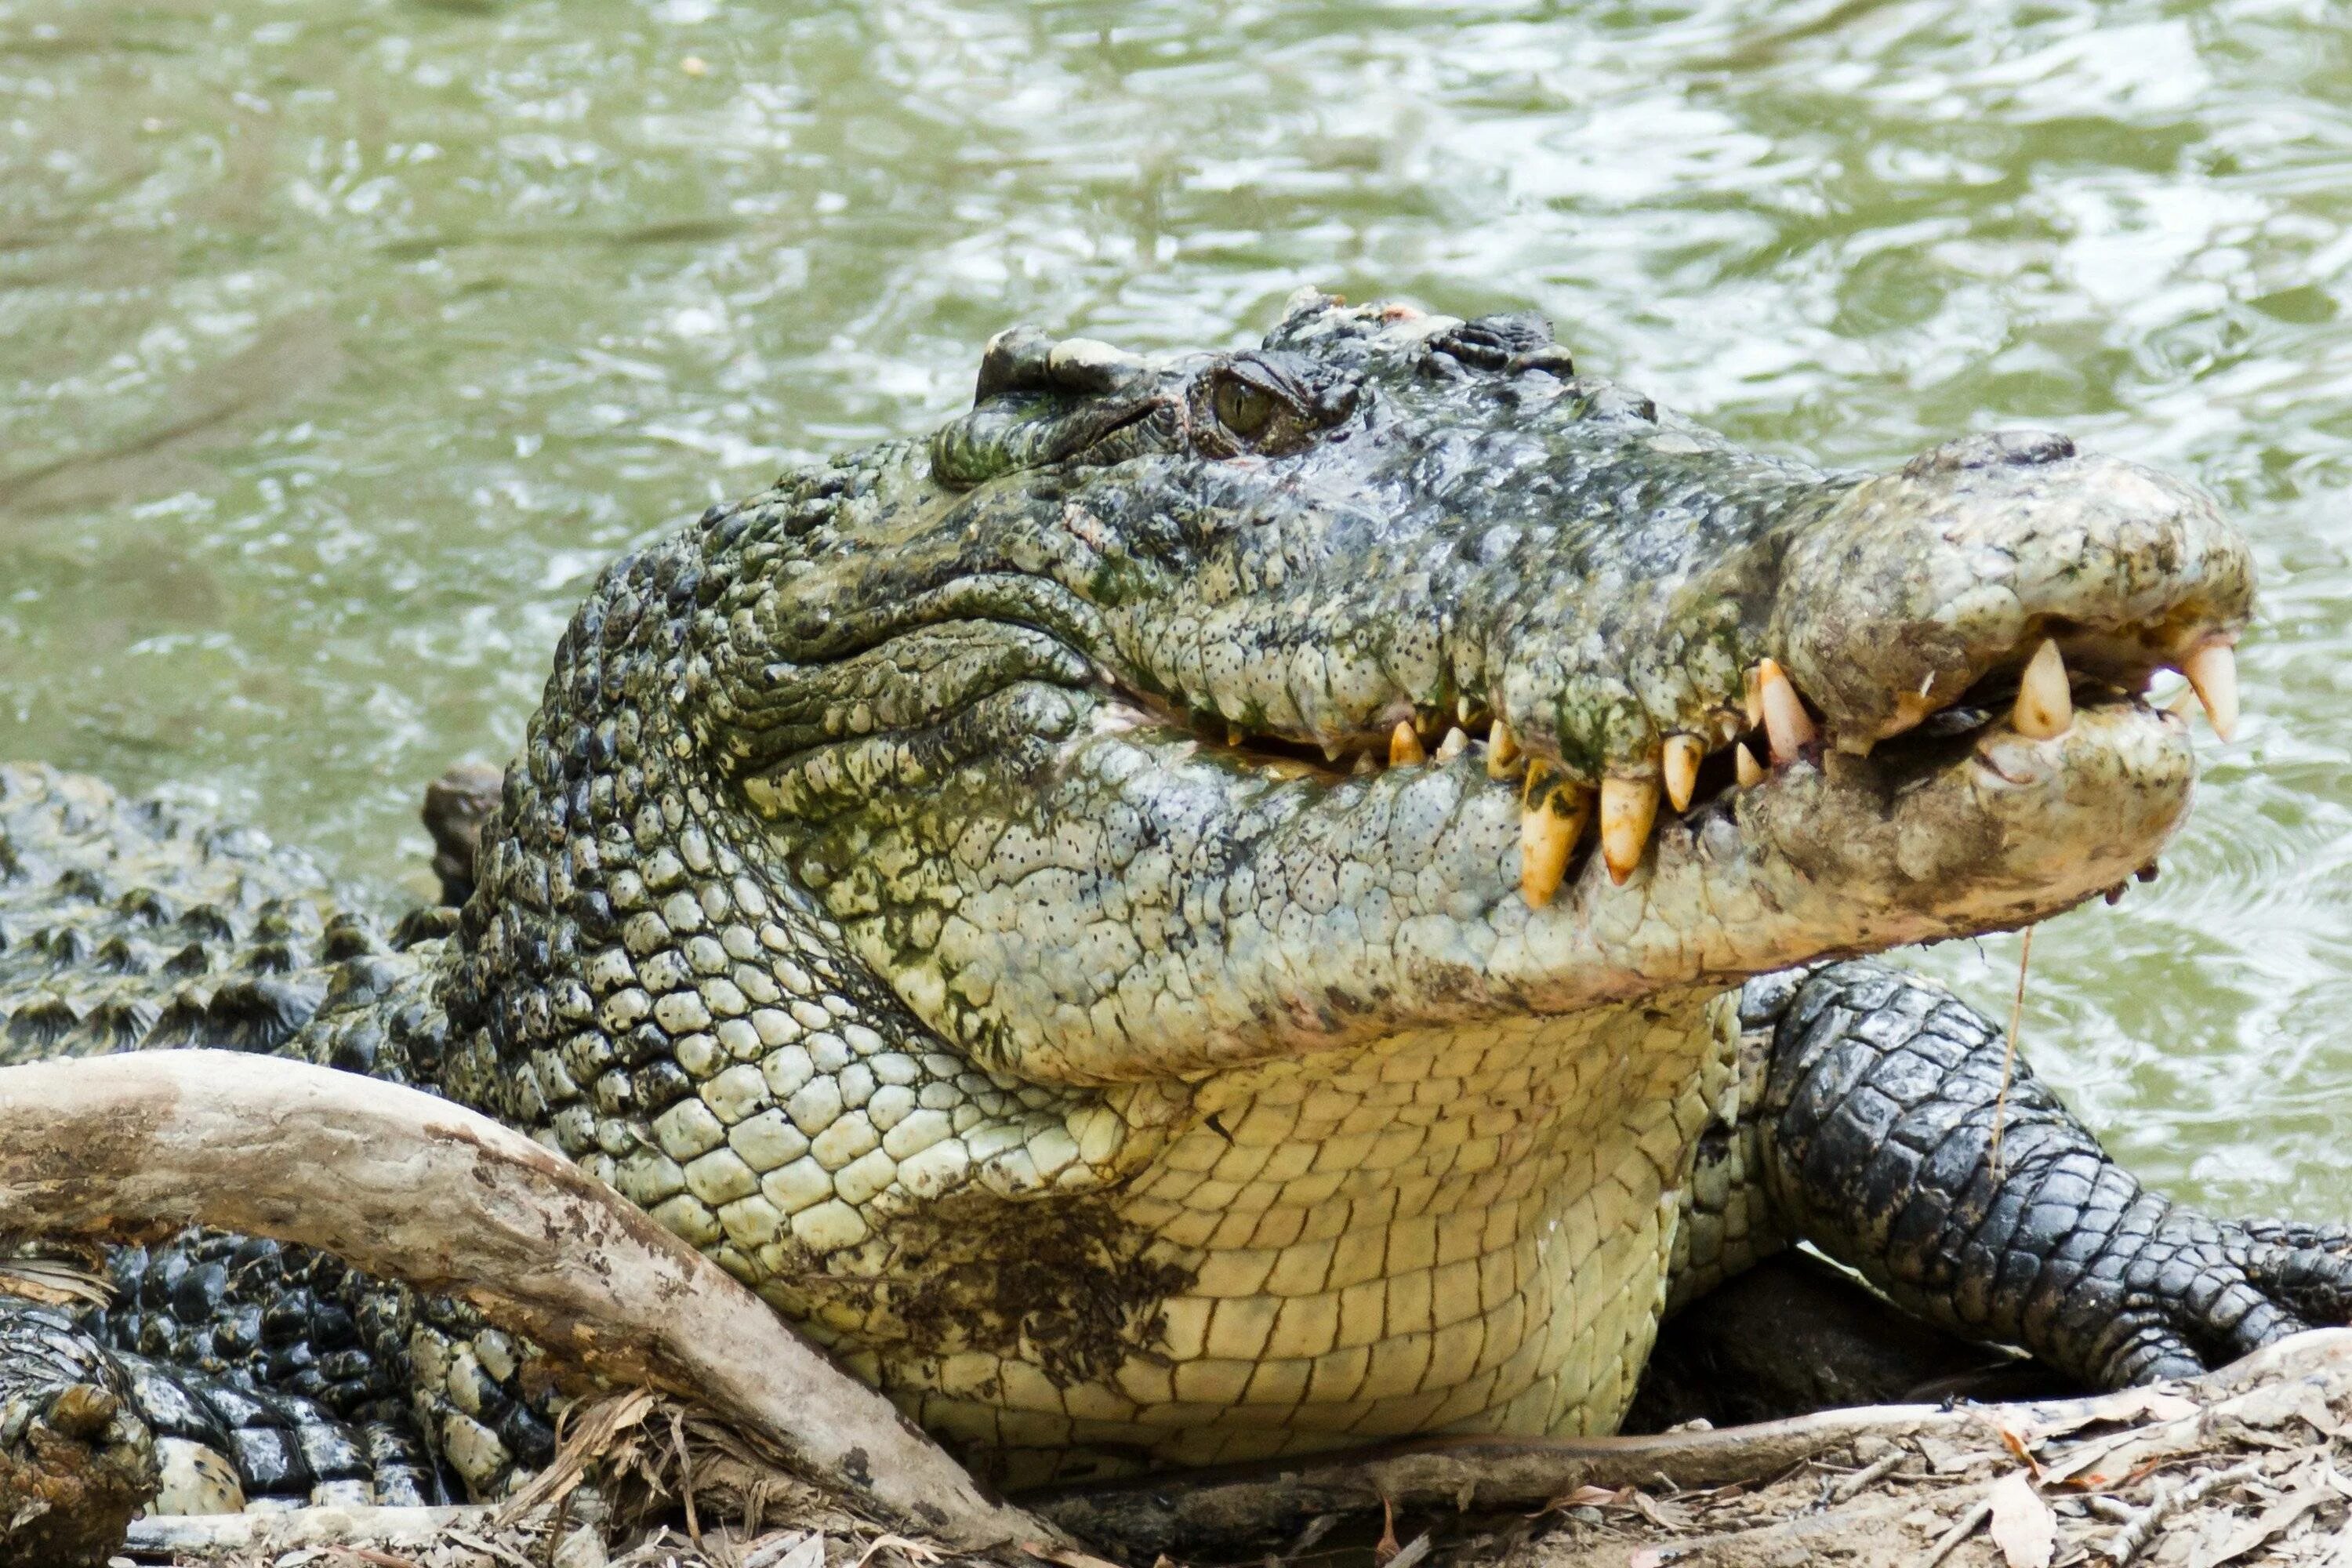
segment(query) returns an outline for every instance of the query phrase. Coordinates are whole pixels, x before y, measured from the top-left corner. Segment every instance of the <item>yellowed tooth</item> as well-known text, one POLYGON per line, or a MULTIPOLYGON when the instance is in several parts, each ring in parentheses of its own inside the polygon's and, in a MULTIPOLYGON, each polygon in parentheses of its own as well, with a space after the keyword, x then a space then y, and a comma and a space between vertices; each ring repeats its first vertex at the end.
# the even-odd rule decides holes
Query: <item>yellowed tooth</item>
POLYGON ((1466 750, 1470 740, 1466 731, 1459 726, 1449 728, 1434 753, 1439 763, 1451 763, 1466 750))
POLYGON ((1328 741, 1322 743, 1323 753, 1328 763, 1338 763, 1347 753, 1347 750, 1343 742, 1337 741, 1328 741))
POLYGON ((2063 735, 2072 725, 2073 712, 2069 679, 2055 639, 2045 638, 2030 660, 2022 675, 2011 715, 2011 726, 2027 739, 2044 740, 2063 735))
POLYGON ((1420 737, 1411 721, 1400 720, 1391 732, 1389 743, 1389 763, 1391 766, 1415 765, 1426 761, 1426 753, 1420 737))
POLYGON ((1227 742, 1230 747, 1238 748, 1243 744, 1244 738, 1244 731, 1229 726, 1227 730, 1227 742))
POLYGON ((1761 666, 1747 669, 1744 675, 1744 703, 1747 723, 1749 730, 1760 727, 1764 721, 1764 710, 1761 694, 1761 666))
POLYGON ((2216 735, 2226 742, 2233 739, 2239 718, 2239 694, 2233 650, 2227 644, 2210 643, 2194 652, 2179 667, 2203 707, 2216 735))
POLYGON ((1487 770, 1490 777, 1497 779, 1507 778, 1513 774, 1520 757, 1520 751, 1515 738, 1504 721, 1498 715, 1493 721, 1488 738, 1487 770))
POLYGON ((1688 807, 1695 790, 1699 768, 1704 756, 1704 746, 1698 736, 1676 733, 1667 738, 1663 747, 1662 770, 1666 796, 1674 810, 1680 812, 1688 807))
POLYGON ((1534 910, 1547 907, 1564 879, 1566 868, 1589 816, 1589 793, 1572 783, 1563 783, 1548 791, 1543 799, 1523 809, 1521 882, 1522 896, 1534 910))
POLYGON ((1456 716, 1460 724, 1466 727, 1472 723, 1476 709, 1472 700, 1467 694, 1457 696, 1456 716))
POLYGON ((1745 743, 1741 742, 1735 747, 1735 763, 1737 780, 1739 787, 1748 788, 1762 783, 1766 776, 1766 770, 1745 743))
POLYGON ((1638 865, 1646 847, 1655 816, 1660 791, 1657 780, 1612 777, 1604 777, 1601 789, 1600 820, 1602 855, 1612 883, 1622 886, 1638 865))
POLYGON ((1759 686, 1763 724, 1768 735, 1772 759, 1777 765, 1795 759, 1803 748, 1816 740, 1816 729, 1792 683, 1777 662, 1767 658, 1759 667, 1759 686))
POLYGON ((1358 776, 1369 776, 1380 772, 1381 768, 1374 751, 1368 750, 1357 755, 1350 770, 1351 774, 1358 776))

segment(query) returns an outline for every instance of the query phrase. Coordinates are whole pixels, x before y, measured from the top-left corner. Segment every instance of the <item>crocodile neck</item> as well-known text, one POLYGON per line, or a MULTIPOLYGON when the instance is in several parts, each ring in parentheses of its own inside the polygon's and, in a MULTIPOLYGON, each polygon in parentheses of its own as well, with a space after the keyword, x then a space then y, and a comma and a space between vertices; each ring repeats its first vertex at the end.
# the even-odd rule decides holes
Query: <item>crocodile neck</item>
POLYGON ((740 809, 695 760, 673 693, 692 677, 678 629, 696 590, 694 557, 676 544, 617 564, 565 637, 438 986, 452 1028, 444 1090, 550 1139, 772 1300, 862 1374, 1008 1482, 1136 1463, 1232 1459, 1440 1426, 1530 1433, 1612 1428, 1626 1404, 1661 1307, 1678 1194, 1697 1129, 1727 1077, 1704 986, 1581 1013, 1412 1030, 1203 1076, 1079 1088, 984 1070, 939 1039, 859 963, 839 926, 792 875, 790 835, 740 809))

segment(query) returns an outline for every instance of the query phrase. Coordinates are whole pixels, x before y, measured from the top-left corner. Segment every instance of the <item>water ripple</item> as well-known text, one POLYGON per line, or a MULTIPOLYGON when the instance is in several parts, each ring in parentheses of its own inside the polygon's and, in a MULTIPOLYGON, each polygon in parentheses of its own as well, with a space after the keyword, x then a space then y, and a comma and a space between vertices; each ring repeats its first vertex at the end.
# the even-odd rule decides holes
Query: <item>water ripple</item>
MULTIPOLYGON (((1843 463, 1883 463, 1959 430, 2037 423, 2203 479, 2246 521, 2264 569, 2263 615, 2246 650, 2247 733, 2213 755, 2197 816, 2155 886, 2055 922, 2037 938, 2026 1047, 2140 1167, 2215 1204, 2352 1215, 2345 1176, 2352 835, 2352 560, 2343 522, 2352 465, 2352 340, 2341 309, 2352 255, 2352 38, 2327 7, 2253 0, 2090 6, 1635 0, 1620 5, 893 0, 821 9, 730 0, 528 0, 478 10, 346 0, 161 8, 121 0, 0 0, 0 749, 208 794, 370 874, 423 885, 416 792, 449 759, 510 749, 584 574, 645 530, 759 484, 788 457, 925 426, 968 395, 976 344, 1016 319, 1159 347, 1247 341, 1300 280, 1463 311, 1542 308, 1585 362, 1755 443, 1843 463)), ((1925 955, 1990 1007, 2006 1010, 2014 938, 1925 955)))

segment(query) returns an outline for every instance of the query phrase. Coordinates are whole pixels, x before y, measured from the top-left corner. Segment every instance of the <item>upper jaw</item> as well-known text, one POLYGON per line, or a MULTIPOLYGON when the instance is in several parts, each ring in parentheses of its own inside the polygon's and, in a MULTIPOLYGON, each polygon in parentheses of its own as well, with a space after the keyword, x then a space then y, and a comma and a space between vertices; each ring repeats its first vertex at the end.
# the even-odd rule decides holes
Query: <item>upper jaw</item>
MULTIPOLYGON (((1956 735, 2042 742, 2066 733, 2078 703, 2133 702, 2159 668, 2182 668, 2225 739, 2236 721, 2233 644, 2251 616, 2253 574, 2247 545, 2201 491, 2125 461, 2077 456, 2063 437, 2015 433, 1946 443, 1895 471, 1800 494, 1766 535, 1737 543, 1654 603, 1618 612, 1619 647, 1591 653, 1596 626, 1586 603, 1567 604, 1558 637, 1538 614, 1513 611, 1516 642, 1471 629, 1456 635, 1485 656, 1465 660, 1433 643, 1423 695, 1403 680, 1346 728, 1313 732, 1338 774, 1472 752, 1496 782, 1518 792, 1524 819, 1522 894, 1531 907, 1548 904, 1593 837, 1611 881, 1623 885, 1641 865, 1654 829, 1733 790, 1770 781, 1793 763, 1863 758, 1895 738, 1879 788, 1916 778, 1937 747, 1956 735), (1614 681, 1618 696, 1603 702, 1566 694, 1614 681)), ((1461 626, 1490 613, 1468 599, 1427 619, 1461 626)), ((1249 731, 1217 726, 1232 745, 1253 743, 1249 731)))
POLYGON ((2234 704, 2213 689, 2231 678, 2221 664, 2251 617, 2254 570, 2244 541, 2200 490, 2115 458, 2077 457, 2063 437, 2021 433, 1949 443, 1855 488, 1792 544, 1768 638, 1842 749, 1859 752, 1954 704, 1990 674, 2021 671, 2046 639, 2055 642, 2068 669, 2130 693, 2143 690, 2154 671, 2169 667, 2189 672, 2222 729, 2234 720, 2234 704))

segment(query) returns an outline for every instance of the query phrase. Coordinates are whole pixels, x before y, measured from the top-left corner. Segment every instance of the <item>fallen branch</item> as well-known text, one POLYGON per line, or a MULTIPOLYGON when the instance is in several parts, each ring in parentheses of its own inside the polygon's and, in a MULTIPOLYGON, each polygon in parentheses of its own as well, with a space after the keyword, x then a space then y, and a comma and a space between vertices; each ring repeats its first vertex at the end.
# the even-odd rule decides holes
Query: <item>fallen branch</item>
POLYGON ((1919 1564, 1919 1568, 1937 1568, 1971 1535, 1992 1517, 1994 1504, 1990 1493, 1975 1502, 1937 1541, 1919 1564))
POLYGON ((488 1527, 499 1510, 491 1506, 424 1507, 310 1507, 279 1511, 200 1515, 155 1515, 132 1521, 124 1550, 145 1554, 222 1555, 231 1552, 274 1552, 314 1546, 428 1546, 440 1541, 450 1529, 478 1531, 488 1527))
POLYGON ((1910 1456, 1907 1450, 1898 1445, 1866 1467, 1834 1481, 1825 1488, 1821 1501, 1822 1507, 1834 1507, 1849 1501, 1895 1471, 1910 1456))
POLYGON ((470 1301, 493 1321, 597 1373, 681 1394, 773 1440, 798 1468, 877 1515, 972 1551, 1054 1535, 1050 1528, 985 1494, 961 1468, 877 1394, 843 1373, 750 1291, 607 1187, 517 1131, 422 1092, 287 1060, 188 1049, 142 1053, 0 1068, 0 1213, 16 1233, 129 1234, 158 1224, 204 1224, 317 1247, 372 1273, 470 1301))
MULTIPOLYGON (((1748 1426, 1630 1437, 1537 1439, 1478 1436, 1426 1439, 1310 1457, 1029 1493, 1021 1500, 1076 1533, 1134 1552, 1208 1552, 1247 1548, 1288 1535, 1318 1515, 1394 1512, 1540 1510, 1578 1489, 1665 1487, 1675 1493, 1759 1482, 1807 1463, 1849 1456, 1864 1438, 1908 1444, 1924 1437, 1969 1446, 1988 1445, 1992 1430, 2071 1432, 2096 1424, 2140 1425, 2148 1419, 2149 1390, 2126 1390, 2082 1398, 1977 1406, 1893 1405, 1843 1409, 1748 1426)), ((2147 1434, 2200 1431, 2213 1407, 2250 1392, 2310 1383, 2352 1396, 2352 1329, 2307 1331, 2179 1387, 2199 1413, 2147 1427, 2147 1434)), ((1991 1441, 1987 1453, 2008 1460, 2007 1450, 1991 1441)))
POLYGON ((2222 1471, 2203 1473, 2177 1489, 2159 1482, 2148 1505, 2127 1520, 2108 1543, 2106 1551, 2117 1564, 2127 1563, 2145 1549, 2167 1521, 2223 1489, 2263 1479, 2259 1468, 2246 1464, 2222 1471))

